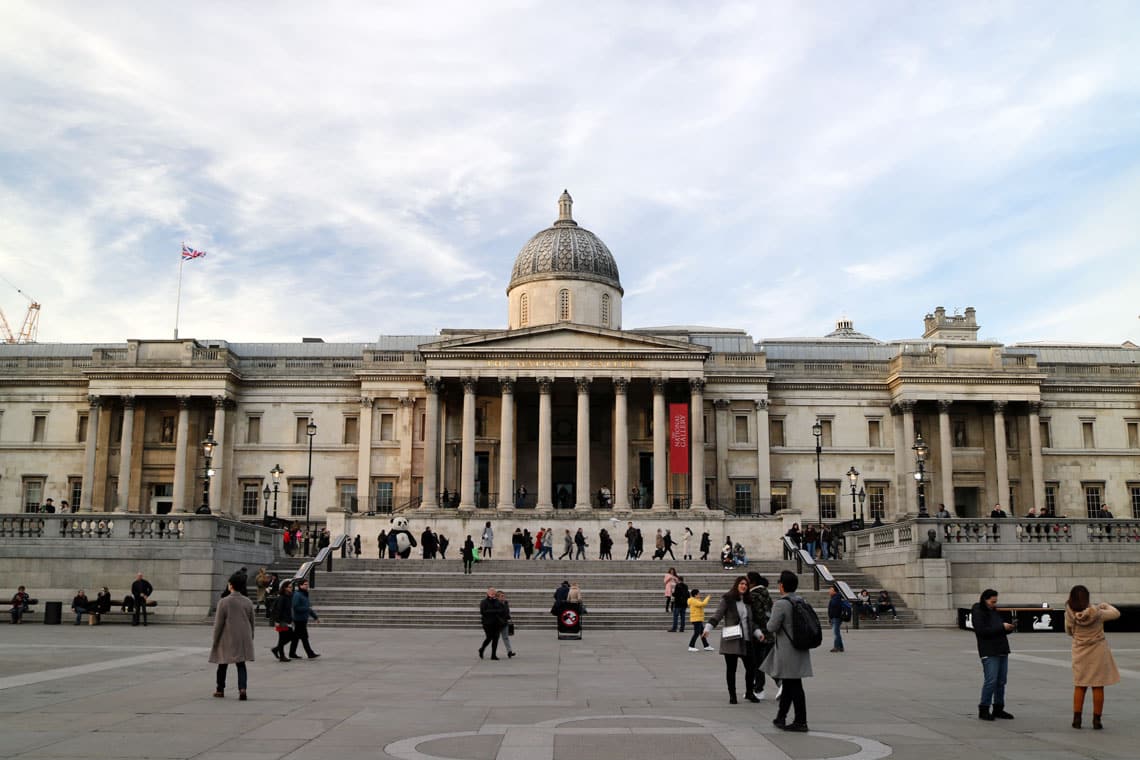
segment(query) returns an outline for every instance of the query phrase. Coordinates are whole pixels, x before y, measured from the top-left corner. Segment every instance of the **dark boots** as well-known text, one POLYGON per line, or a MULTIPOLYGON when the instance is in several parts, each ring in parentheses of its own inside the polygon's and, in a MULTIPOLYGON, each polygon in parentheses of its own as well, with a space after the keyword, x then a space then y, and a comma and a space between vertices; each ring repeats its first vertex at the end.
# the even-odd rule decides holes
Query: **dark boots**
POLYGON ((1072 727, 1075 729, 1080 729, 1082 725, 1082 712, 1074 712, 1073 715, 1072 727))
POLYGON ((750 687, 746 690, 745 699, 754 703, 759 703, 761 700, 755 695, 754 690, 750 687))
POLYGON ((1093 729, 1098 730, 1104 729, 1101 720, 1101 715, 1094 713, 1093 718, 1093 729))
POLYGON ((993 721, 994 717, 990 713, 990 707, 987 705, 979 705, 978 712, 978 719, 988 721, 993 721))
POLYGON ((1010 720, 1015 718, 1013 715, 1005 711, 1003 704, 994 704, 992 714, 993 718, 1000 719, 1006 719, 1010 720))

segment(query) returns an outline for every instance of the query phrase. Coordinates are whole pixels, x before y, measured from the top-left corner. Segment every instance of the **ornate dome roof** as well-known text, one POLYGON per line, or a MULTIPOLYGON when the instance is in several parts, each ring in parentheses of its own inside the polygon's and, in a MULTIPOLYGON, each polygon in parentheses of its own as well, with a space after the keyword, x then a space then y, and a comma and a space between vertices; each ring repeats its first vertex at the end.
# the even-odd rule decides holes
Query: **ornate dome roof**
POLYGON ((523 283, 546 279, 579 279, 590 280, 610 285, 623 293, 617 266, 609 249, 594 233, 578 226, 571 216, 572 198, 565 189, 559 199, 559 217, 552 226, 537 233, 522 248, 516 258, 508 291, 523 283))

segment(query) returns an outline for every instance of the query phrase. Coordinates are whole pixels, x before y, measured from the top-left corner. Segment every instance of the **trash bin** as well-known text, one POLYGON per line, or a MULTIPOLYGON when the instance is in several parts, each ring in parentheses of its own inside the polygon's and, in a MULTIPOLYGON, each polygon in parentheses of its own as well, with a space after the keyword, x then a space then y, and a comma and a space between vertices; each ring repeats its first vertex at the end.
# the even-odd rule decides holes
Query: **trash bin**
POLYGON ((44 605, 43 621, 45 625, 61 625, 63 603, 56 601, 48 601, 44 605))
POLYGON ((582 607, 580 603, 574 602, 560 602, 556 604, 557 634, 559 640, 580 640, 582 636, 581 622, 582 614, 582 607))

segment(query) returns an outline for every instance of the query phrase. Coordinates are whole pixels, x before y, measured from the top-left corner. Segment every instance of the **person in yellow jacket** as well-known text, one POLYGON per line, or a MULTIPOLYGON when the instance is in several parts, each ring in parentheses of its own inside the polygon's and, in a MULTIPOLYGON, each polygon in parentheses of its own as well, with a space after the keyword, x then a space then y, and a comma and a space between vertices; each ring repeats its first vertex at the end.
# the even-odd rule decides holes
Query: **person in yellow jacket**
MULTIPOLYGON (((705 608, 709 603, 711 597, 706 595, 703 600, 699 598, 699 589, 693 588, 690 593, 690 597, 687 602, 689 610, 689 618, 692 625, 693 634, 688 647, 688 652, 695 652, 699 651, 696 645, 704 630, 705 608)), ((705 640, 703 644, 704 651, 714 651, 714 648, 705 640)))

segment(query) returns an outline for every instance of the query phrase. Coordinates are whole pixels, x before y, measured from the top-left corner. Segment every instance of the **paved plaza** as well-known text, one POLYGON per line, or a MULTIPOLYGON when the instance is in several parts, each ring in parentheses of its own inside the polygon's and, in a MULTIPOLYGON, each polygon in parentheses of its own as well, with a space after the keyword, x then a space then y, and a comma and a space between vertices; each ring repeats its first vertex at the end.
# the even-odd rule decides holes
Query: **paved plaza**
POLYGON ((945 630, 850 631, 845 654, 814 653, 816 677, 806 681, 811 734, 787 734, 772 727, 774 689, 762 704, 728 705, 720 655, 686 652, 687 637, 665 632, 589 632, 582 641, 558 642, 552 629, 517 631, 515 660, 478 660, 481 631, 311 628, 319 659, 278 664, 267 651, 276 638, 268 627, 258 628, 259 661, 250 665, 249 702, 238 702, 233 668, 226 699, 213 699, 213 666, 207 664, 208 626, 49 626, 0 626, 0 758, 183 758, 231 760, 398 758, 528 759, 751 758, 888 758, 934 760, 945 758, 1136 758, 1140 753, 1140 633, 1109 636, 1124 680, 1109 689, 1104 731, 1071 730, 1071 676, 1067 636, 1045 634, 1014 634, 1007 707, 1018 719, 985 724, 975 718, 981 672, 971 634, 945 630))

